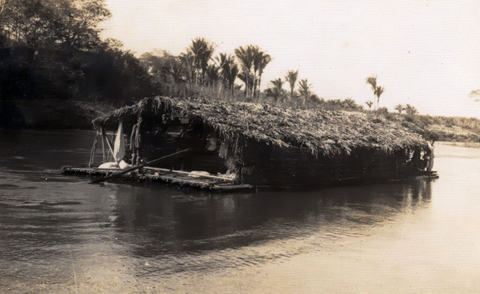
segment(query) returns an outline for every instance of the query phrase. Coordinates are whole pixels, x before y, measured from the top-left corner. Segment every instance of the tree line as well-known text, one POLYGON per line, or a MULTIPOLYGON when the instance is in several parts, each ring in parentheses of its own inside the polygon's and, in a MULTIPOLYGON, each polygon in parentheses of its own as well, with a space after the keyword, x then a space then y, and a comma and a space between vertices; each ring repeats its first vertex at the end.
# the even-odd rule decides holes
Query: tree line
MULTIPOLYGON (((138 58, 130 51, 123 50, 121 42, 111 39, 101 40, 100 24, 111 17, 104 0, 4 0, 0 4, 0 100, 53 98, 98 101, 126 101, 160 94, 178 97, 202 95, 210 97, 284 104, 297 107, 320 107, 331 109, 362 110, 363 106, 359 105, 351 98, 326 100, 315 94, 308 79, 301 79, 298 70, 288 70, 284 76, 269 81, 268 86, 262 91, 263 74, 273 58, 267 51, 254 44, 240 46, 230 53, 222 52, 216 53, 216 44, 202 37, 193 39, 184 52, 178 55, 159 50, 143 54, 138 58)), ((380 98, 385 89, 377 85, 376 76, 366 78, 375 94, 375 110, 377 110, 380 98)), ((372 102, 366 102, 370 109, 372 102)))
POLYGON ((175 56, 166 51, 157 51, 146 53, 140 57, 140 61, 144 68, 154 79, 155 84, 166 94, 172 96, 189 96, 198 92, 210 91, 215 96, 243 99, 249 101, 258 100, 261 94, 262 76, 266 67, 272 60, 271 56, 257 45, 247 45, 236 48, 233 53, 220 53, 215 56, 215 44, 203 38, 199 37, 192 40, 185 52, 175 56), (241 81, 240 85, 236 83, 237 79, 241 81))
POLYGON ((1 100, 51 98, 85 100, 123 100, 152 95, 155 91, 150 82, 149 76, 143 69, 139 61, 131 52, 122 50, 120 42, 112 39, 101 40, 99 24, 111 17, 104 0, 3 0, 0 10, 0 96, 1 100))
POLYGON ((284 76, 270 81, 268 86, 265 90, 261 91, 263 74, 273 57, 257 45, 250 44, 236 48, 232 53, 222 52, 215 54, 216 45, 207 39, 199 37, 192 40, 184 52, 174 55, 164 50, 157 50, 143 54, 140 58, 140 62, 145 70, 150 74, 156 87, 164 94, 175 97, 202 95, 210 97, 240 101, 250 101, 281 104, 304 108, 312 106, 333 109, 360 110, 364 108, 351 98, 326 100, 314 94, 312 85, 305 79, 299 79, 299 70, 288 70, 284 76))

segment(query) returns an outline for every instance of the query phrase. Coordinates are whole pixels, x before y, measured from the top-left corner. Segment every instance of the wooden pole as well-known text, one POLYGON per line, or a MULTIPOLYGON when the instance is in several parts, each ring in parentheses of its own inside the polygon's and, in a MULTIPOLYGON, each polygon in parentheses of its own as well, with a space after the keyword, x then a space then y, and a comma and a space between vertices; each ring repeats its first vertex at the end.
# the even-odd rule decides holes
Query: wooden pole
POLYGON ((89 168, 91 168, 94 162, 96 149, 97 139, 99 135, 98 131, 97 130, 96 134, 91 151, 90 153, 89 168))
POLYGON ((102 143, 102 148, 103 162, 101 163, 105 163, 107 161, 106 156, 105 139, 106 141, 105 136, 105 132, 103 127, 101 127, 101 131, 102 143))
POLYGON ((105 177, 100 179, 92 180, 91 183, 92 184, 100 183, 109 179, 117 177, 122 175, 136 170, 145 166, 147 166, 165 159, 180 155, 180 154, 188 152, 192 150, 190 147, 189 149, 185 149, 169 155, 161 157, 157 159, 144 163, 128 169, 122 171, 105 177))
POLYGON ((109 140, 107 135, 105 135, 105 140, 107 144, 112 155, 112 157, 114 157, 114 153, 111 142, 109 140))

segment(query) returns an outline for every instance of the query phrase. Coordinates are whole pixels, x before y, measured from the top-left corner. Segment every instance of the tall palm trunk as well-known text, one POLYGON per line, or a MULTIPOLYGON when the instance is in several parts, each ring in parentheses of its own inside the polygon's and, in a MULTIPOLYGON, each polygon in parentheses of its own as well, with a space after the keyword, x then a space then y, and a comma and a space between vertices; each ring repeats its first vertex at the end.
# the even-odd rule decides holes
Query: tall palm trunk
POLYGON ((257 98, 261 97, 260 96, 261 88, 261 75, 263 74, 259 74, 259 78, 258 81, 259 79, 258 88, 257 98))
POLYGON ((249 70, 247 71, 246 69, 245 72, 246 77, 245 82, 245 89, 244 94, 246 99, 247 98, 248 100, 248 95, 249 81, 248 83, 249 78, 249 70))

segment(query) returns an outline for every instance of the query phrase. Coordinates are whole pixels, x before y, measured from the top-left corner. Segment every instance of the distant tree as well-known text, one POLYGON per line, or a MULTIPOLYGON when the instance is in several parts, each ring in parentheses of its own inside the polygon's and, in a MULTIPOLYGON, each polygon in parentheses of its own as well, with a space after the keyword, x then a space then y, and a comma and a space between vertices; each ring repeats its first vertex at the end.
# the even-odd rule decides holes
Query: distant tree
POLYGON ((258 57, 262 54, 260 49, 258 45, 249 45, 248 48, 251 52, 252 58, 253 58, 251 75, 252 79, 251 85, 250 88, 251 99, 252 99, 256 96, 256 92, 258 81, 257 70, 258 72, 258 65, 257 60, 258 62, 258 57))
POLYGON ((66 50, 69 54, 74 50, 79 50, 86 51, 98 49, 101 44, 100 35, 101 30, 99 24, 109 18, 112 15, 106 7, 105 0, 39 0, 35 1, 29 0, 10 0, 5 3, 2 15, 4 19, 1 23, 2 29, 11 40, 26 45, 32 48, 37 52, 43 53, 39 49, 52 46, 66 50))
POLYGON ((228 83, 228 79, 229 65, 234 62, 234 57, 225 53, 220 53, 215 59, 216 62, 220 70, 220 73, 222 82, 224 89, 229 89, 228 83))
POLYGON ((351 98, 346 98, 342 103, 343 108, 347 110, 359 110, 363 108, 363 107, 359 105, 351 98))
POLYGON ((145 71, 152 77, 154 82, 164 95, 184 95, 183 90, 183 85, 187 80, 188 73, 186 65, 182 61, 181 57, 175 56, 164 50, 155 50, 154 52, 144 53, 140 58, 140 62, 145 71))
POLYGON ((372 101, 368 101, 364 103, 369 107, 370 110, 373 104, 373 102, 372 101))
POLYGON ((377 89, 376 93, 377 99, 377 107, 379 107, 380 96, 384 93, 385 89, 384 87, 378 86, 377 89))
POLYGON ((378 113, 388 114, 389 112, 387 107, 381 107, 377 109, 378 113))
POLYGON ((244 95, 247 95, 244 97, 248 100, 251 100, 252 98, 253 92, 253 88, 255 77, 253 73, 240 72, 237 76, 244 84, 245 86, 244 95))
POLYGON ((258 46, 257 45, 258 50, 256 50, 254 60, 254 73, 256 77, 255 81, 254 90, 254 96, 258 97, 260 92, 261 84, 261 78, 266 67, 271 61, 272 59, 270 55, 258 48, 258 46))
POLYGON ((307 79, 303 79, 299 81, 299 86, 298 95, 302 101, 303 106, 308 101, 314 100, 313 97, 315 95, 311 90, 311 85, 309 84, 307 79))
POLYGON ((294 95, 294 91, 295 87, 298 77, 298 69, 297 71, 291 70, 289 70, 286 75, 285 78, 288 83, 289 83, 290 87, 290 100, 293 101, 294 95))
MULTIPOLYGON (((220 69, 220 73, 223 84, 225 89, 229 89, 233 97, 235 90, 235 81, 239 74, 239 68, 235 61, 235 56, 226 54, 227 53, 221 53, 216 59, 220 69)), ((241 76, 243 77, 242 81, 244 81, 245 76, 241 76)))
POLYGON ((234 95, 235 87, 235 81, 239 74, 239 70, 238 65, 234 63, 230 63, 226 69, 228 84, 230 91, 231 89, 232 96, 234 95))
POLYGON ((413 115, 418 114, 418 110, 413 106, 409 104, 407 104, 404 109, 407 114, 409 115, 413 115))
POLYGON ((195 57, 193 53, 187 50, 187 52, 181 53, 179 57, 182 63, 185 68, 186 74, 186 79, 187 81, 190 85, 195 84, 196 76, 195 57))
POLYGON ((2 93, 6 96, 22 98, 40 98, 45 97, 85 99, 90 97, 96 99, 122 99, 139 89, 135 96, 145 92, 152 93, 145 84, 148 78, 136 58, 127 51, 122 51, 118 41, 100 39, 101 23, 111 16, 104 0, 9 0, 3 2, 0 20, 0 35, 4 36, 9 48, 9 56, 2 64, 9 74, 0 78, 2 93), (16 87, 11 80, 17 81, 23 87, 16 87))
POLYGON ((234 51, 236 56, 239 61, 241 65, 241 73, 239 76, 245 84, 245 96, 248 100, 249 90, 253 89, 253 82, 254 78, 251 72, 255 59, 255 48, 253 45, 249 45, 245 47, 241 46, 234 51))
POLYGON ((220 68, 215 65, 216 64, 212 64, 208 66, 207 70, 207 74, 208 80, 206 84, 209 86, 216 88, 217 88, 219 80, 220 80, 220 68))
POLYGON ((396 105, 394 109, 397 111, 398 111, 399 114, 401 114, 403 110, 404 112, 405 108, 403 105, 399 104, 397 105, 396 105))
POLYGON ((372 75, 366 79, 366 83, 370 84, 375 96, 374 103, 374 110, 377 110, 379 105, 380 96, 384 93, 385 90, 384 87, 378 86, 377 83, 377 77, 376 75, 372 75))
POLYGON ((194 38, 192 42, 188 49, 188 50, 194 57, 194 66, 196 70, 195 73, 195 83, 198 84, 198 76, 201 75, 201 83, 205 85, 205 78, 207 73, 207 69, 209 65, 209 62, 212 58, 215 48, 214 44, 208 41, 204 38, 194 38))
POLYGON ((469 97, 474 98, 476 102, 480 101, 480 89, 476 89, 478 90, 473 90, 469 93, 469 97))
POLYGON ((283 82, 281 78, 277 78, 279 79, 272 80, 271 83, 274 87, 269 88, 264 91, 264 94, 268 97, 272 97, 274 100, 276 102, 280 100, 284 100, 285 96, 285 89, 284 91, 283 86, 284 80, 283 82))

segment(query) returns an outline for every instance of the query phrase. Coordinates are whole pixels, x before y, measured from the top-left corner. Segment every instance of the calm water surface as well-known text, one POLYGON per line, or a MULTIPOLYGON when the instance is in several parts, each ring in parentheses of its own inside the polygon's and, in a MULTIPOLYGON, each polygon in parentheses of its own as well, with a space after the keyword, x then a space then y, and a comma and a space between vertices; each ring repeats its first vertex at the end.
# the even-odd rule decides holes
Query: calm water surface
POLYGON ((435 163, 441 178, 434 181, 414 181, 391 184, 333 188, 304 192, 287 191, 240 194, 212 194, 154 186, 118 184, 89 185, 85 178, 61 176, 58 170, 64 165, 87 164, 94 133, 87 131, 24 131, 17 133, 0 132, 0 293, 322 293, 480 293, 480 149, 459 147, 437 144, 435 163))

